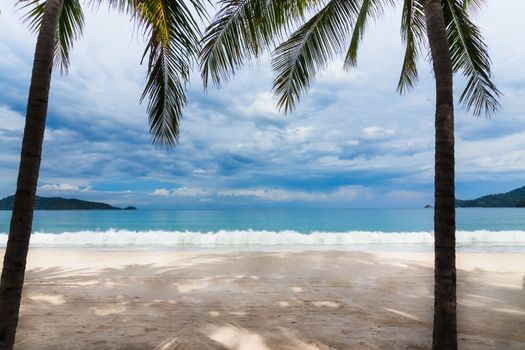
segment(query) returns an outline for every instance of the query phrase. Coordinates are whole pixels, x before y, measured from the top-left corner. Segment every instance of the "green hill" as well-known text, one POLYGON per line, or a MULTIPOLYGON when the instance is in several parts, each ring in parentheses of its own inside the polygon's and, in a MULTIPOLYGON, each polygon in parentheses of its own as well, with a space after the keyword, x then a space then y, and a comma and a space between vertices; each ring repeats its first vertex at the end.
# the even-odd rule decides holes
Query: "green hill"
POLYGON ((525 207, 525 186, 520 188, 504 193, 488 195, 475 199, 469 200, 456 200, 456 207, 525 207))
MULTIPOLYGON (((59 197, 44 197, 36 196, 35 210, 121 210, 121 208, 115 207, 105 203, 93 202, 76 199, 71 199, 59 197)), ((12 210, 14 200, 14 196, 9 196, 0 200, 0 210, 12 210)), ((134 210, 134 207, 128 207, 124 210, 134 210)))

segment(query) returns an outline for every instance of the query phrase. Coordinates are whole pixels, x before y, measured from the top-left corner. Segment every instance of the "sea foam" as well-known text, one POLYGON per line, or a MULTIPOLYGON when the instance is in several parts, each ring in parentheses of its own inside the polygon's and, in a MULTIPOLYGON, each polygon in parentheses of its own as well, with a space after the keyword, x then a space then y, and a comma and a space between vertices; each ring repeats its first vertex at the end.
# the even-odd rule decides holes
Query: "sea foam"
MULTIPOLYGON (((275 231, 239 230, 221 230, 214 232, 171 231, 140 231, 118 230, 111 229, 106 231, 86 231, 55 233, 35 232, 31 238, 31 245, 36 246, 52 247, 61 246, 118 246, 126 247, 157 246, 161 247, 172 246, 205 247, 248 246, 274 246, 345 247, 360 245, 414 245, 431 246, 435 240, 432 232, 383 232, 377 231, 321 232, 303 233, 291 230, 275 231)), ((525 247, 525 231, 493 231, 480 230, 476 231, 457 231, 457 245, 470 246, 482 246, 489 245, 525 247)), ((8 234, 0 233, 0 245, 5 246, 8 234)))

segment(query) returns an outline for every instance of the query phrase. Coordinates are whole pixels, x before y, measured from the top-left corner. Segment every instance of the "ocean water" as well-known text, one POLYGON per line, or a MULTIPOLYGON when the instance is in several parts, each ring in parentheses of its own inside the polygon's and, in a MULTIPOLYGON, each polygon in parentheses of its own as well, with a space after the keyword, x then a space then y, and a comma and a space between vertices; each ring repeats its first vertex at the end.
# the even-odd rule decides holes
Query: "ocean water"
MULTIPOLYGON (((124 211, 35 211, 34 230, 31 242, 33 246, 53 247, 58 246, 104 247, 113 248, 167 247, 183 249, 287 249, 297 248, 318 249, 361 249, 365 248, 388 249, 431 249, 433 242, 433 209, 249 209, 243 210, 148 210, 124 211)), ((457 241, 459 249, 513 251, 525 251, 525 209, 515 208, 458 208, 457 213, 457 241)), ((10 217, 10 211, 0 211, 0 247, 6 243, 10 217)))

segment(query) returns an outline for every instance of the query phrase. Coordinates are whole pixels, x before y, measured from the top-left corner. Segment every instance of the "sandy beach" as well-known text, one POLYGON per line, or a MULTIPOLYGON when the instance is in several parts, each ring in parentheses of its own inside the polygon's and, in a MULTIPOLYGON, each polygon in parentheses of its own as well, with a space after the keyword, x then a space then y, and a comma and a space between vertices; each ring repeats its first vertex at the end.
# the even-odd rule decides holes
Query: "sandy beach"
MULTIPOLYGON (((379 253, 332 251, 294 252, 180 252, 165 250, 104 251, 60 248, 35 248, 30 253, 16 345, 17 349, 207 349, 259 350, 272 349, 430 349, 433 300, 432 253, 379 253)), ((459 340, 461 349, 525 349, 525 292, 523 282, 525 271, 525 254, 481 253, 460 253, 458 257, 459 340)))

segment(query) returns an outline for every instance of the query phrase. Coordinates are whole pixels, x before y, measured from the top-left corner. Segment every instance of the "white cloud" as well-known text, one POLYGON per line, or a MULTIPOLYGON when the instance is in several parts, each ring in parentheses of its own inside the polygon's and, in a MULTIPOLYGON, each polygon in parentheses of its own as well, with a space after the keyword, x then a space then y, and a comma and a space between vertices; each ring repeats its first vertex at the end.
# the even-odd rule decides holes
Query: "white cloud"
POLYGON ((174 190, 172 192, 174 195, 179 196, 197 197, 207 195, 210 193, 205 189, 199 188, 184 187, 181 187, 174 190))
POLYGON ((157 189, 152 192, 152 195, 157 196, 161 196, 165 197, 171 195, 171 191, 164 188, 159 188, 161 189, 157 189))
POLYGON ((87 192, 91 190, 91 186, 81 186, 64 183, 58 184, 51 184, 47 183, 49 184, 44 184, 37 188, 41 191, 55 191, 74 192, 87 192))
POLYGON ((312 126, 300 126, 296 128, 287 128, 285 131, 286 137, 289 141, 296 142, 304 142, 310 139, 310 137, 316 129, 312 126))
POLYGON ((319 82, 325 84, 343 83, 356 82, 366 77, 366 73, 362 71, 357 68, 353 68, 347 71, 343 70, 344 63, 343 59, 337 58, 327 66, 325 70, 322 71, 319 77, 319 82))
POLYGON ((269 92, 259 92, 256 96, 252 96, 253 102, 245 108, 240 106, 240 110, 247 114, 249 116, 253 116, 269 118, 276 118, 281 119, 284 117, 279 112, 275 106, 275 100, 273 99, 273 95, 269 92))
POLYGON ((489 173, 508 173, 518 171, 523 173, 525 170, 525 131, 496 139, 469 141, 458 139, 456 152, 457 162, 457 172, 460 174, 466 173, 483 175, 489 173))
POLYGON ((0 106, 0 130, 15 131, 22 131, 24 127, 24 117, 19 113, 14 111, 6 106, 0 106))
POLYGON ((360 186, 343 186, 333 191, 316 193, 309 191, 296 191, 281 189, 266 189, 262 188, 250 189, 233 189, 219 192, 218 195, 225 197, 253 197, 264 200, 276 202, 302 201, 309 202, 320 202, 341 201, 350 202, 361 196, 366 196, 367 190, 360 186))
POLYGON ((164 188, 157 189, 152 192, 152 195, 166 197, 170 196, 193 197, 199 197, 209 195, 209 191, 205 189, 200 188, 184 187, 179 187, 181 188, 173 189, 169 190, 164 188))
POLYGON ((369 126, 371 127, 366 127, 362 129, 365 138, 370 139, 378 139, 394 135, 395 132, 392 130, 383 128, 376 126, 369 126))

